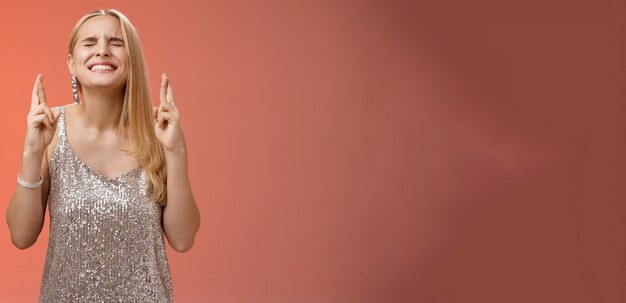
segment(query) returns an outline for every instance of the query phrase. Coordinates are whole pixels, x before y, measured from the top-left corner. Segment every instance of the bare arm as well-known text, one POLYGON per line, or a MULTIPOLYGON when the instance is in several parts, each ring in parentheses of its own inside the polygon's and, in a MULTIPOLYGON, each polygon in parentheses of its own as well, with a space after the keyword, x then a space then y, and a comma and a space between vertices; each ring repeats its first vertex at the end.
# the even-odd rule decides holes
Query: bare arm
POLYGON ((155 127, 155 133, 164 148, 167 167, 167 203, 163 212, 163 224, 164 232, 172 248, 179 252, 185 252, 193 246, 195 237, 200 225, 200 213, 193 196, 188 175, 188 161, 186 144, 180 124, 180 114, 174 102, 173 93, 168 78, 163 74, 161 86, 161 102, 159 107, 154 109, 155 127))
POLYGON ((32 183, 38 182, 40 176, 45 176, 41 187, 33 189, 28 189, 16 184, 16 187, 12 198, 7 208, 6 220, 10 229, 12 242, 17 248, 24 249, 30 247, 35 243, 41 231, 43 226, 47 201, 47 192, 49 179, 47 172, 47 167, 41 161, 46 162, 43 155, 35 155, 24 153, 20 172, 21 178, 27 182, 32 183))
POLYGON ((43 180, 41 187, 30 189, 17 185, 12 198, 7 208, 6 218, 10 231, 13 244, 20 249, 28 248, 35 243, 43 227, 49 187, 49 178, 46 146, 50 145, 56 129, 56 122, 60 114, 59 110, 53 113, 46 104, 41 75, 38 75, 34 86, 31 104, 31 109, 27 117, 27 123, 28 127, 23 148, 23 155, 20 176, 22 180, 31 183, 39 182, 41 176, 43 180))
POLYGON ((200 222, 200 218, 199 211, 193 196, 188 175, 188 165, 186 148, 174 151, 166 151, 167 175, 167 204, 164 209, 163 218, 164 231, 171 246, 179 252, 184 252, 188 250, 193 246, 195 235, 199 228, 200 222))

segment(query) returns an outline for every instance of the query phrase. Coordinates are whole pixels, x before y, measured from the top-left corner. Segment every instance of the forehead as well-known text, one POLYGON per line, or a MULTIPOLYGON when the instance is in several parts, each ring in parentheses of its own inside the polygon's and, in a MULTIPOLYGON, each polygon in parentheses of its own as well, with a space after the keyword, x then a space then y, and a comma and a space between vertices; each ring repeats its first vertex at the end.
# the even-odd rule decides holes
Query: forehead
POLYGON ((107 16, 96 16, 89 19, 81 26, 77 34, 79 39, 92 36, 99 37, 103 35, 108 37, 115 36, 120 37, 122 36, 121 32, 120 21, 116 17, 105 15, 107 16))

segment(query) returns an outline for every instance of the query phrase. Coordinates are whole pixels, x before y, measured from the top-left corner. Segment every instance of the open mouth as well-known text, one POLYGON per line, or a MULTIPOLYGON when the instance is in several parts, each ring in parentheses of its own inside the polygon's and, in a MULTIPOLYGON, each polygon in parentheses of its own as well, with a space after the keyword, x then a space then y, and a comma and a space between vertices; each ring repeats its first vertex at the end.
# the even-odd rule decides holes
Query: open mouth
POLYGON ((104 62, 100 63, 95 63, 88 66, 88 69, 93 72, 106 72, 113 71, 117 69, 117 66, 107 62, 104 62))

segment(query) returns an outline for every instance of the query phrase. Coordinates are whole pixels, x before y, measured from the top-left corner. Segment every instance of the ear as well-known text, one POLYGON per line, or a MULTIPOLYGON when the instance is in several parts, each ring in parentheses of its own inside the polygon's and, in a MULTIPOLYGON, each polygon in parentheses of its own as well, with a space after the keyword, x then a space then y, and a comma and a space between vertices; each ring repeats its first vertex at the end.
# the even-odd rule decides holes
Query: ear
POLYGON ((68 54, 67 61, 68 68, 71 74, 74 74, 74 62, 73 58, 71 54, 68 54))

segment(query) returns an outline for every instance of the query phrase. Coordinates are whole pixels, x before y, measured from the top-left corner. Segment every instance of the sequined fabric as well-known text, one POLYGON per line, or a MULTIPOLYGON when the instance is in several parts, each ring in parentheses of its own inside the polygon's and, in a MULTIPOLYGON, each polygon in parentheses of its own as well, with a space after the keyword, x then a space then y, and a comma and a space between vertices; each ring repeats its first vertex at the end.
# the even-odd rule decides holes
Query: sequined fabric
POLYGON ((50 176, 51 184, 48 202, 50 215, 50 236, 41 286, 39 302, 173 302, 172 284, 161 224, 162 207, 155 204, 145 192, 146 177, 143 170, 137 168, 114 178, 108 178, 90 168, 72 152, 65 134, 64 108, 60 107, 61 113, 58 123, 58 143, 50 161, 50 176))

